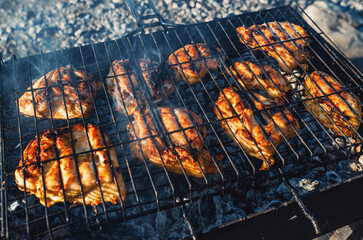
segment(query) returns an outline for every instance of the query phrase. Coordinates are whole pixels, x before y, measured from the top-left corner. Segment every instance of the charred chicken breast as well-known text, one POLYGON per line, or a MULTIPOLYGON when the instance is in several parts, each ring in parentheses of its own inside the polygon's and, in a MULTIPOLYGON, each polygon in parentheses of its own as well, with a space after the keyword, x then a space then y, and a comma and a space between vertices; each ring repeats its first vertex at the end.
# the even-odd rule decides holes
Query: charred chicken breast
POLYGON ((140 59, 139 62, 142 72, 144 78, 154 100, 157 101, 165 98, 165 92, 167 96, 172 94, 175 90, 175 86, 174 85, 178 83, 178 79, 179 77, 177 73, 171 69, 167 69, 170 67, 166 64, 157 65, 157 63, 153 63, 148 59, 140 59), (173 83, 172 83, 174 80, 174 84, 173 83))
POLYGON ((240 83, 242 87, 250 89, 255 89, 264 90, 273 98, 277 98, 284 99, 284 95, 288 98, 291 94, 291 89, 285 78, 277 71, 272 68, 268 65, 264 65, 261 67, 249 61, 243 62, 235 62, 230 68, 230 69, 240 83))
POLYGON ((324 127, 331 129, 336 135, 343 136, 343 135, 350 136, 355 133, 353 129, 358 129, 361 123, 362 115, 362 107, 358 100, 358 97, 348 91, 344 91, 345 87, 338 81, 324 72, 319 71, 315 71, 308 76, 307 76, 304 83, 305 88, 305 94, 308 99, 318 98, 314 100, 306 101, 306 105, 318 119, 324 127), (350 123, 353 127, 353 128, 348 124, 350 123), (345 120, 343 117, 344 114, 345 120))
MULTIPOLYGON (((143 105, 145 101, 142 89, 133 70, 129 58, 124 60, 115 60, 112 64, 107 80, 107 82, 109 93, 113 98, 116 110, 126 115, 126 110, 129 115, 133 115, 138 105, 143 105)), ((147 86, 150 90, 151 94, 155 101, 161 100, 165 95, 169 95, 173 93, 175 89, 171 78, 177 80, 178 76, 175 76, 173 71, 170 72, 171 76, 164 71, 168 70, 157 67, 156 63, 152 64, 149 59, 139 59, 139 64, 142 71, 142 74, 147 86)))
MULTIPOLYGON (((23 161, 20 160, 19 167, 15 172, 15 180, 20 190, 29 192, 39 198, 40 203, 47 206, 50 206, 57 202, 64 202, 63 198, 62 183, 66 201, 77 203, 82 203, 81 183, 83 189, 85 204, 95 206, 102 203, 101 194, 93 165, 92 154, 94 159, 104 200, 115 204, 120 202, 118 191, 119 190, 123 200, 126 194, 125 187, 117 159, 116 153, 114 148, 109 148, 109 156, 101 135, 100 129, 96 126, 88 124, 86 129, 83 125, 79 124, 71 127, 71 130, 67 127, 54 130, 47 130, 37 138, 31 140, 23 153, 23 161), (78 163, 79 176, 81 184, 78 179, 76 162, 78 163), (113 176, 111 168, 111 162, 114 169, 115 177, 113 176), (74 147, 73 153, 71 137, 73 139, 74 147), (88 144, 87 136, 88 134, 90 145, 88 144), (42 181, 42 174, 44 175, 44 182, 42 181), (46 203, 45 200, 45 191, 46 193, 46 203)), ((105 135, 108 147, 110 145, 109 137, 105 135)))
MULTIPOLYGON (((220 94, 215 107, 214 112, 219 120, 221 127, 232 140, 238 145, 240 144, 247 154, 257 158, 263 160, 260 170, 265 170, 275 162, 273 157, 275 153, 275 150, 272 143, 277 146, 284 141, 283 134, 287 139, 295 137, 300 128, 298 122, 290 112, 289 110, 285 108, 261 111, 261 114, 268 125, 262 125, 266 135, 263 131, 260 125, 258 124, 251 107, 246 100, 238 94, 238 90, 231 87, 227 87, 220 94), (263 159, 266 158, 267 162, 263 159)), ((257 109, 260 110, 274 106, 274 102, 258 93, 254 93, 256 98, 248 94, 257 109)), ((276 103, 279 104, 278 99, 276 99, 276 103)))
POLYGON ((206 136, 206 130, 200 117, 193 112, 188 113, 187 109, 179 108, 174 109, 175 116, 171 108, 165 107, 161 107, 158 109, 163 123, 172 143, 175 147, 170 146, 164 143, 160 137, 156 137, 157 133, 156 129, 148 110, 143 115, 140 111, 136 111, 134 115, 134 122, 127 126, 129 139, 134 142, 130 143, 130 148, 133 158, 137 160, 143 160, 143 156, 158 167, 163 167, 163 162, 168 171, 178 174, 183 174, 182 165, 188 175, 196 177, 203 177, 202 173, 207 174, 218 173, 217 168, 213 162, 212 158, 207 150, 203 149, 203 141, 206 136), (197 161, 194 157, 192 152, 196 154, 197 161), (138 143, 135 139, 142 139, 138 143), (180 160, 181 164, 177 161, 180 160), (197 129, 199 129, 199 135, 197 129), (179 121, 179 126, 177 121, 179 121), (199 168, 198 161, 200 165, 199 168))
POLYGON ((287 22, 269 22, 269 23, 256 26, 256 24, 248 28, 244 26, 238 27, 237 30, 241 42, 252 48, 257 48, 261 45, 262 50, 267 52, 268 55, 276 59, 279 63, 280 68, 285 72, 290 73, 298 67, 298 63, 306 63, 306 56, 309 57, 308 46, 308 38, 289 41, 290 40, 308 36, 307 31, 301 27, 295 24, 287 22))
POLYGON ((169 63, 175 71, 179 72, 182 79, 192 85, 198 83, 201 79, 205 77, 208 72, 208 68, 210 72, 218 70, 218 64, 216 60, 212 58, 211 59, 212 55, 211 51, 206 44, 199 43, 195 44, 189 44, 179 49, 173 53, 169 57, 169 63), (207 57, 208 59, 203 60, 207 57))
POLYGON ((73 69, 70 65, 52 70, 35 82, 33 86, 33 92, 30 87, 19 99, 18 103, 20 113, 29 117, 33 117, 35 113, 37 118, 50 118, 52 114, 52 119, 67 119, 67 114, 69 119, 76 118, 82 118, 82 111, 85 118, 93 114, 94 106, 92 95, 95 96, 102 84, 98 81, 90 81, 93 76, 89 73, 87 77, 86 72, 73 69))

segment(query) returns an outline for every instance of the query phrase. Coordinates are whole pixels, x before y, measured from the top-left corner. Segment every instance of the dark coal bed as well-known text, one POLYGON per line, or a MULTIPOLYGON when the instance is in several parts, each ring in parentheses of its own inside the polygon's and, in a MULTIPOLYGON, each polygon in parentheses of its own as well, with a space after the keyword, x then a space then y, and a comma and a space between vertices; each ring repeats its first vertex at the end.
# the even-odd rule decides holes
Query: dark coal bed
MULTIPOLYGON (((164 106, 185 107, 203 118, 207 131, 205 146, 212 155, 225 154, 226 156, 220 164, 223 174, 210 175, 200 179, 172 174, 149 163, 137 163, 130 157, 126 128, 130 119, 116 112, 105 82, 113 59, 129 58, 133 60, 140 58, 149 58, 159 63, 165 63, 170 53, 184 45, 193 42, 206 42, 210 47, 221 46, 228 62, 240 59, 269 64, 277 68, 277 63, 262 52, 251 52, 238 41, 234 26, 242 25, 241 19, 237 17, 226 21, 215 21, 198 28, 194 25, 174 29, 167 32, 160 32, 43 54, 5 62, 1 71, 3 147, 6 199, 7 224, 10 239, 24 239, 30 235, 41 238, 83 238, 87 236, 97 239, 180 239, 191 235, 191 227, 195 233, 204 233, 221 225, 283 204, 294 199, 292 193, 281 178, 280 169, 292 187, 302 196, 320 191, 333 184, 340 183, 363 172, 363 161, 360 138, 335 137, 331 131, 322 127, 311 113, 305 110, 302 83, 306 73, 318 69, 338 75, 348 87, 362 86, 361 79, 349 70, 337 64, 335 52, 331 53, 320 43, 321 39, 302 19, 294 17, 293 11, 286 8, 279 20, 288 19, 301 24, 310 31, 312 56, 305 69, 295 70, 292 75, 285 75, 293 89, 293 96, 288 108, 299 121, 301 129, 298 137, 278 146, 278 153, 275 158, 277 165, 264 172, 258 172, 260 161, 249 157, 223 133, 213 112, 214 104, 222 88, 237 84, 228 74, 211 73, 198 84, 190 86, 182 82, 178 83, 174 94, 157 105, 164 106), (36 198, 18 190, 14 180, 14 174, 22 151, 34 136, 48 129, 83 123, 82 118, 65 121, 48 119, 37 119, 20 116, 15 102, 35 80, 54 68, 70 64, 78 70, 83 70, 94 75, 93 81, 101 81, 104 85, 95 98, 96 113, 83 121, 98 125, 110 138, 116 149, 127 192, 125 202, 119 205, 106 204, 96 207, 58 203, 48 208, 43 207, 36 198), (337 66, 333 70, 328 66, 337 66)), ((243 16, 244 23, 262 22, 261 16, 268 18, 279 16, 277 11, 270 15, 265 12, 258 17, 243 16)), ((221 56, 217 56, 222 73, 226 69, 221 56)), ((362 100, 362 91, 356 88, 355 92, 362 100)), ((363 135, 361 127, 359 133, 363 135)))

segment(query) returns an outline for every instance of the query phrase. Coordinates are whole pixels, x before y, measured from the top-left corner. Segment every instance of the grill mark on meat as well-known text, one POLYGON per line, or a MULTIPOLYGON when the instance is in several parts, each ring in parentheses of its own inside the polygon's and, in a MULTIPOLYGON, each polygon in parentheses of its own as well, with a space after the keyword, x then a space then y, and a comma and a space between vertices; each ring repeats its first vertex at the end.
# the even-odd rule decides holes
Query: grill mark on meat
POLYGON ((153 62, 149 59, 140 59, 137 61, 141 70, 141 76, 136 74, 134 73, 129 59, 123 60, 116 60, 113 62, 108 75, 107 82, 109 94, 113 97, 114 102, 116 106, 116 110, 126 115, 126 113, 132 116, 140 104, 141 108, 146 102, 143 84, 145 83, 150 92, 152 97, 155 101, 159 101, 163 98, 170 95, 174 92, 175 88, 171 83, 173 76, 170 77, 165 74, 166 66, 162 65, 157 65, 157 63, 153 62), (143 79, 137 79, 139 76, 143 79), (128 75, 124 74, 129 71, 128 75), (113 73, 114 70, 116 74, 113 73))
POLYGON ((306 89, 305 92, 306 99, 317 98, 315 99, 306 101, 306 107, 310 109, 312 113, 316 116, 323 126, 332 130, 335 135, 341 136, 345 135, 350 136, 355 133, 354 129, 358 129, 361 123, 360 118, 362 118, 362 107, 354 94, 350 92, 343 91, 345 88, 341 83, 324 72, 319 71, 315 71, 306 77, 304 84, 306 89), (342 91, 344 92, 337 93, 338 91, 342 91), (352 110, 352 108, 355 112, 355 115, 352 110))
POLYGON ((279 40, 274 36, 270 36, 269 39, 271 42, 272 43, 276 42, 277 41, 279 40))
POLYGON ((95 96, 97 91, 101 88, 101 83, 98 81, 87 81, 88 79, 92 79, 93 76, 82 71, 75 70, 75 77, 69 76, 73 72, 70 65, 53 70, 40 78, 20 97, 18 102, 20 113, 31 118, 34 114, 32 105, 34 105, 37 118, 50 118, 52 114, 52 119, 67 119, 67 111, 69 119, 76 118, 82 118, 82 113, 80 108, 80 104, 82 105, 83 115, 86 117, 90 116, 94 110, 92 95, 95 96), (89 90, 90 87, 92 91, 89 90), (33 94, 31 91, 32 88, 33 94))
POLYGON ((119 166, 117 160, 117 156, 114 148, 108 148, 109 157, 105 150, 94 150, 111 146, 108 136, 104 135, 105 139, 105 143, 102 138, 101 133, 99 128, 91 124, 87 124, 87 130, 81 123, 73 126, 69 129, 68 127, 57 129, 56 131, 48 130, 39 136, 39 148, 38 145, 38 139, 34 138, 28 145, 23 153, 25 165, 20 160, 19 167, 15 172, 15 180, 20 190, 24 191, 24 180, 25 180, 27 191, 37 196, 41 204, 45 205, 42 176, 44 176, 46 183, 45 188, 48 207, 57 202, 63 202, 63 196, 60 181, 63 181, 66 200, 75 203, 83 203, 80 187, 80 182, 78 181, 75 160, 72 154, 77 154, 78 170, 82 185, 85 199, 85 204, 96 206, 102 202, 98 184, 102 187, 104 202, 120 203, 117 188, 118 186, 123 200, 124 200, 126 192, 125 187, 119 166), (92 155, 89 151, 93 151, 99 181, 96 181, 96 174, 93 166, 92 155), (118 185, 117 187, 111 169, 110 160, 117 171, 115 175, 118 185), (74 146, 71 142, 70 132, 71 130, 74 146), (37 149, 40 148, 40 155, 37 149), (72 147, 76 149, 74 153, 72 147), (89 136, 90 146, 88 140, 89 136))
POLYGON ((136 160, 143 160, 143 157, 159 167, 163 167, 163 161, 167 170, 179 174, 183 174, 182 168, 178 160, 179 159, 188 175, 196 177, 204 177, 197 163, 196 158, 199 162, 204 174, 217 173, 217 169, 212 160, 207 150, 203 149, 203 141, 206 136, 206 130, 200 117, 193 112, 187 110, 182 108, 176 108, 174 109, 167 107, 158 108, 162 121, 169 136, 170 142, 163 141, 162 137, 159 136, 155 125, 152 120, 150 111, 147 109, 144 113, 137 111, 134 115, 134 123, 127 125, 128 133, 128 137, 131 142, 129 147, 131 150, 132 157, 136 160), (141 150, 135 139, 140 139, 141 150), (181 130, 175 117, 176 116, 182 129, 181 130), (150 136, 148 128, 151 132, 150 136), (197 129, 199 129, 200 136, 197 129))
MULTIPOLYGON (((196 84, 208 74, 208 70, 213 72, 219 69, 216 59, 210 58, 213 56, 209 48, 206 44, 202 43, 197 43, 195 44, 188 44, 180 48, 173 53, 169 55, 168 61, 172 68, 178 75, 178 79, 183 79, 187 83, 192 84, 196 84)), ((217 52, 221 50, 217 48, 217 52)))
POLYGON ((266 80, 266 78, 265 74, 262 73, 257 76, 259 79, 266 80))
POLYGON ((285 98, 289 99, 292 95, 287 94, 292 91, 289 85, 287 80, 277 71, 272 68, 268 65, 264 65, 260 66, 252 62, 246 61, 242 62, 236 62, 229 68, 238 81, 243 88, 247 88, 251 90, 258 89, 266 92, 272 99, 279 98, 285 100, 285 98))
MULTIPOLYGON (((272 141, 275 146, 277 146, 284 141, 283 135, 288 139, 296 136, 295 130, 298 133, 300 128, 298 121, 293 117, 287 108, 273 109, 266 110, 261 113, 267 124, 262 126, 259 125, 256 120, 257 115, 253 112, 252 107, 246 104, 246 99, 240 95, 238 90, 231 87, 229 87, 222 90, 217 101, 216 102, 214 112, 217 117, 222 128, 231 139, 236 142, 237 145, 241 145, 248 155, 255 157, 263 161, 261 168, 261 170, 265 170, 274 164, 274 160, 273 158, 275 151, 273 145, 269 142, 272 141), (287 121, 283 116, 282 112, 286 115, 290 122, 287 121), (266 157, 267 163, 264 160, 266 157), (269 113, 268 115, 265 111, 269 113), (262 156, 260 151, 262 151, 262 156)), ((271 100, 257 93, 253 93, 255 97, 248 94, 251 99, 258 110, 262 110, 274 106, 275 103, 271 100)), ((280 102, 276 100, 277 104, 280 102)))
POLYGON ((298 67, 298 64, 305 63, 309 56, 309 52, 306 47, 305 48, 305 52, 306 58, 296 46, 306 46, 309 44, 309 39, 299 39, 299 38, 308 36, 308 33, 301 27, 292 23, 286 22, 271 22, 257 26, 255 25, 248 28, 243 26, 236 28, 241 42, 246 44, 253 49, 263 45, 262 50, 267 52, 268 55, 275 58, 279 63, 280 68, 286 72, 289 73, 298 67), (291 24, 294 28, 294 29, 289 25, 291 24), (257 31, 258 27, 260 31, 257 31), (285 41, 283 42, 277 42, 279 41, 285 41), (294 41, 287 41, 292 40, 294 41))

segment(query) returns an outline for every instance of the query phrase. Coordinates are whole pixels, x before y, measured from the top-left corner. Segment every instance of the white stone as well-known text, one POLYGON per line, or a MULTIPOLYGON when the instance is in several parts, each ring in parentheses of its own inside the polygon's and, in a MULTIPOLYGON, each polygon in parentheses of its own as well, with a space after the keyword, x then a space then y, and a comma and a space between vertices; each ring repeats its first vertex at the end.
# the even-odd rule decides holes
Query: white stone
POLYGON ((171 7, 175 9, 178 8, 178 4, 175 2, 174 1, 171 5, 171 7))
POLYGON ((74 34, 77 38, 80 37, 81 33, 82 33, 82 29, 77 29, 79 30, 76 30, 74 34))
MULTIPOLYGON (((359 23, 360 21, 355 14, 350 14, 337 4, 331 3, 324 1, 316 1, 315 3, 307 7, 305 11, 322 30, 326 33, 328 37, 332 39, 335 44, 343 51, 348 58, 357 58, 363 56, 363 32, 362 32, 355 28, 352 24, 353 21, 359 23)), ((309 23, 311 21, 306 18, 309 23)))

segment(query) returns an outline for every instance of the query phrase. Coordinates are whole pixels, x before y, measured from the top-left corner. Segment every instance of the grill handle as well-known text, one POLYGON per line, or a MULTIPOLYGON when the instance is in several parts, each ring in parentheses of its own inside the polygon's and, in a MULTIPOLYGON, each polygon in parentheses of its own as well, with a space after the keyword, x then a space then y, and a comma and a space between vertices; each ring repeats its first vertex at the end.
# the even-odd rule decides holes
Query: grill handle
POLYGON ((133 0, 126 0, 127 5, 129 6, 130 10, 132 13, 137 22, 138 27, 139 28, 127 34, 128 35, 132 35, 136 33, 141 31, 146 28, 152 28, 150 27, 160 26, 164 28, 164 30, 168 28, 169 27, 173 27, 180 26, 180 24, 171 23, 165 22, 165 21, 161 15, 157 10, 152 0, 148 0, 147 4, 149 7, 153 12, 153 14, 145 15, 141 15, 137 10, 133 2, 133 0), (158 19, 156 20, 158 21, 147 24, 146 25, 144 21, 151 19, 158 19))

